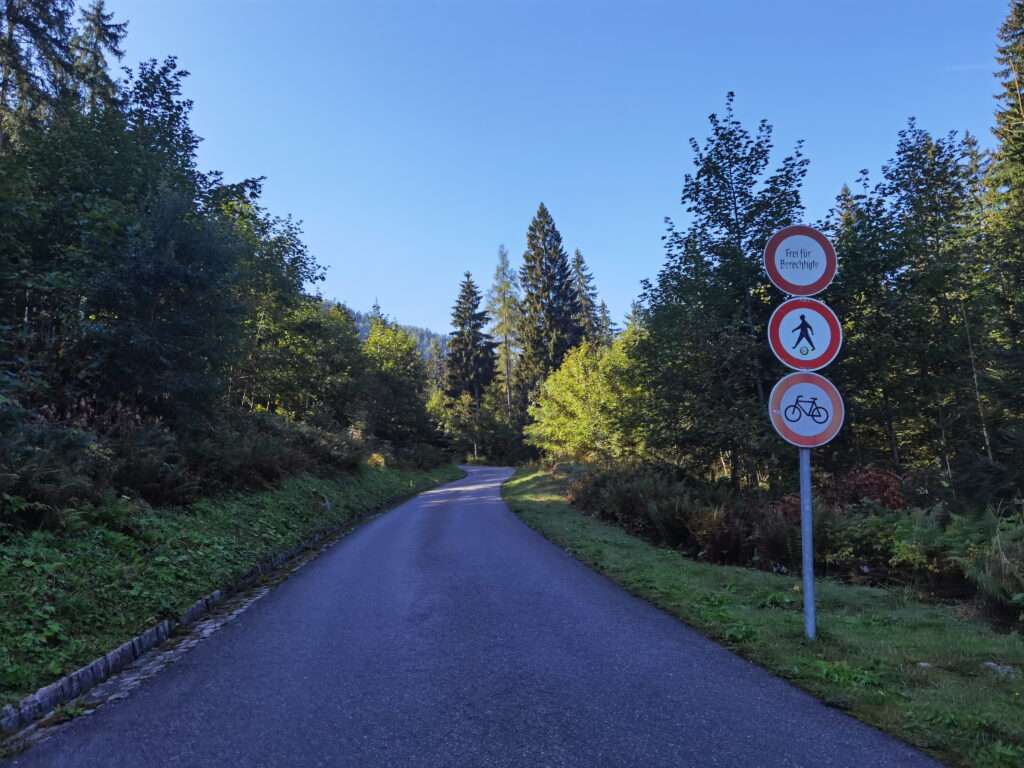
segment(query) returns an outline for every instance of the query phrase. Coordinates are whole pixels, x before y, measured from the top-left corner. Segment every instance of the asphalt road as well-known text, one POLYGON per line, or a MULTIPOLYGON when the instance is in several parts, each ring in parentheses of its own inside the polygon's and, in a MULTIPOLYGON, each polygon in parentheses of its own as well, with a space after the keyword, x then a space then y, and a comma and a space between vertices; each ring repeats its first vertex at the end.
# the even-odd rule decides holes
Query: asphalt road
POLYGON ((353 533, 131 695, 73 723, 13 761, 16 766, 217 766, 748 766, 914 766, 935 764, 906 746, 819 702, 727 651, 584 567, 521 523, 501 501, 499 487, 510 470, 472 467, 468 478, 418 496, 353 533))

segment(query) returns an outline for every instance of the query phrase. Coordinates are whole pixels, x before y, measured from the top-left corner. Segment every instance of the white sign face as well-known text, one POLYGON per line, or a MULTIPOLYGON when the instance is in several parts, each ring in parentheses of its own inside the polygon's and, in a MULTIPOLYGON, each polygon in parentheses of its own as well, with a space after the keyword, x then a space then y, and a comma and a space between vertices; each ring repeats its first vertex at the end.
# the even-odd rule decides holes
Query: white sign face
POLYGON ((792 235, 781 241, 776 252, 775 263, 777 270, 784 280, 795 285, 806 287, 820 280, 825 273, 827 264, 823 248, 815 241, 804 235, 792 235))
POLYGON ((778 382, 769 397, 769 414, 773 425, 783 439, 797 446, 811 448, 823 445, 831 440, 841 428, 844 417, 844 407, 841 396, 832 383, 816 373, 803 372, 790 374, 778 382))
POLYGON ((833 311, 820 301, 808 298, 795 298, 785 302, 775 310, 768 323, 768 335, 771 348, 780 361, 786 366, 799 370, 816 370, 824 367, 834 360, 838 353, 842 340, 841 326, 833 311))
POLYGON ((826 430, 834 415, 831 409, 831 400, 827 392, 815 383, 805 382, 791 386, 781 401, 783 418, 793 432, 804 437, 812 437, 826 430))
POLYGON ((809 227, 797 225, 781 229, 769 241, 765 250, 765 268, 771 282, 786 293, 799 296, 810 296, 820 292, 831 282, 836 273, 837 263, 835 252, 829 240, 821 233, 809 227))

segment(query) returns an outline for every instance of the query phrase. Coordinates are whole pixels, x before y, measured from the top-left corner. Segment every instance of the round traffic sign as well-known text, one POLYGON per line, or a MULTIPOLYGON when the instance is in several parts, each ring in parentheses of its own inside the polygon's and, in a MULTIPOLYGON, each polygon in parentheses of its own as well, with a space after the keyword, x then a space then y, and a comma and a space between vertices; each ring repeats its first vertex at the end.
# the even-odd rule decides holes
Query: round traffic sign
POLYGON ((837 258, 834 248, 826 236, 813 228, 801 225, 782 228, 771 237, 765 249, 764 262, 769 279, 779 289, 793 296, 811 296, 820 292, 832 282, 837 270, 837 258))
POLYGON ((838 433, 842 425, 845 413, 842 399, 836 387, 826 378, 816 373, 800 372, 784 376, 772 390, 769 401, 769 415, 775 429, 784 440, 799 447, 812 448, 826 444, 838 433))
POLYGON ((796 370, 811 371, 818 370, 830 364, 836 358, 842 343, 842 331, 838 318, 830 308, 819 300, 808 298, 794 298, 786 301, 773 312, 768 324, 768 335, 771 348, 778 359, 785 365, 796 370))

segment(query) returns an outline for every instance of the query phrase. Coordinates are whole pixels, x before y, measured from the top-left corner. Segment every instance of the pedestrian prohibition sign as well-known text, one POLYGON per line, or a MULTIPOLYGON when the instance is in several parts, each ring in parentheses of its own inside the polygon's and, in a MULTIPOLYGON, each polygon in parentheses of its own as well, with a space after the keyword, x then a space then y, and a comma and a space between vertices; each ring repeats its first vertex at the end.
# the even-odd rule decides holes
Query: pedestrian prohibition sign
POLYGON ((783 377, 772 390, 769 401, 769 413, 773 426, 785 441, 802 448, 814 448, 828 443, 839 431, 842 425, 845 411, 842 399, 836 387, 826 378, 816 373, 798 372, 783 377))
POLYGON ((833 311, 821 301, 808 298, 795 298, 786 301, 773 312, 768 324, 768 335, 771 348, 778 359, 785 365, 796 370, 813 371, 825 367, 836 358, 842 343, 842 330, 838 319, 833 311))
POLYGON ((832 281, 837 271, 837 258, 834 248, 826 236, 813 228, 801 225, 793 225, 781 229, 771 237, 765 249, 764 262, 767 274, 772 283, 785 293, 796 296, 812 296, 824 290, 832 281))

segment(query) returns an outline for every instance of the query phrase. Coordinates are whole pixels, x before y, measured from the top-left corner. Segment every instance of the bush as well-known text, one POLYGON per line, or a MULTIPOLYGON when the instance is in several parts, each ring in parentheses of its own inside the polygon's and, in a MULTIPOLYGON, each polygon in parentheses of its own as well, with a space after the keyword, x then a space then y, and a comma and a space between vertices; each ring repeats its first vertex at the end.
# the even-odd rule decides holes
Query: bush
POLYGON ((1020 619, 1024 622, 1024 499, 1016 499, 1009 513, 988 507, 980 517, 954 516, 946 532, 945 541, 950 558, 983 593, 1003 605, 1016 607, 1020 612, 1020 619))
MULTIPOLYGON (((1000 511, 990 508, 980 515, 951 515, 944 501, 927 508, 909 507, 900 478, 869 468, 860 468, 822 484, 815 497, 815 558, 834 574, 855 580, 875 582, 911 581, 962 593, 973 588, 1002 605, 1024 609, 1024 499, 1000 511)), ((799 569, 801 561, 799 496, 780 496, 733 487, 725 483, 679 477, 674 469, 648 466, 601 471, 576 468, 569 471, 567 500, 589 514, 614 523, 636 536, 685 551, 692 556, 717 563, 748 565, 769 570, 799 569)))
MULTIPOLYGON (((108 504, 111 497, 128 496, 155 505, 187 505, 203 495, 229 490, 264 489, 295 473, 356 470, 364 452, 362 444, 348 435, 264 414, 226 413, 217 420, 182 425, 173 430, 164 422, 119 405, 101 413, 89 406, 90 431, 80 428, 80 413, 61 422, 21 406, 8 398, 0 398, 0 526, 65 528, 68 522, 108 504)), ((415 447, 406 466, 417 468, 438 466, 436 451, 426 454, 415 447)))

